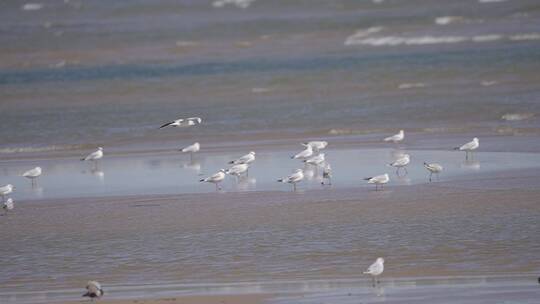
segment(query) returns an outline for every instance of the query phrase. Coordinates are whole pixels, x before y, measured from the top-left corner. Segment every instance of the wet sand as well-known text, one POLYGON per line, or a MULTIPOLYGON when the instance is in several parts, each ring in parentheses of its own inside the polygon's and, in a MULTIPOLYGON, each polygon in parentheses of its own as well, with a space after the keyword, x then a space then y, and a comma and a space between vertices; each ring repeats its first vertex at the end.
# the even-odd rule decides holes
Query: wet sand
MULTIPOLYGON (((1 303, 54 303, 78 298, 85 280, 97 278, 108 288, 107 299, 151 298, 156 299, 200 293, 204 295, 226 293, 231 294, 261 293, 266 289, 248 284, 242 288, 242 282, 279 282, 285 280, 326 280, 331 286, 341 279, 348 278, 367 288, 371 282, 360 274, 375 256, 384 256, 387 262, 384 280, 387 284, 396 280, 415 281, 423 277, 439 287, 411 291, 426 297, 434 295, 452 295, 453 287, 444 286, 448 282, 431 279, 443 276, 451 278, 481 275, 488 279, 497 276, 507 277, 508 291, 512 290, 512 275, 534 277, 540 270, 537 257, 540 241, 537 233, 540 214, 538 183, 540 176, 537 170, 516 170, 488 174, 483 178, 465 179, 429 184, 393 186, 378 192, 368 188, 323 189, 299 192, 248 192, 112 197, 21 201, 14 213, 1 217, 0 229, 10 232, 4 237, 3 256, 15 257, 14 263, 2 263, 1 303), (240 286, 227 286, 227 282, 240 282, 240 286)), ((284 289, 302 294, 304 286, 285 283, 269 289, 276 296, 284 289)), ((297 303, 296 299, 273 298, 279 303, 297 303)), ((348 303, 340 292, 334 303, 348 303)), ((494 298, 499 289, 488 286, 485 292, 492 292, 494 298)), ((409 293, 406 288, 397 290, 398 299, 401 292, 409 293)), ((178 303, 193 303, 181 297, 178 303)), ((519 295, 526 300, 529 293, 519 295)))

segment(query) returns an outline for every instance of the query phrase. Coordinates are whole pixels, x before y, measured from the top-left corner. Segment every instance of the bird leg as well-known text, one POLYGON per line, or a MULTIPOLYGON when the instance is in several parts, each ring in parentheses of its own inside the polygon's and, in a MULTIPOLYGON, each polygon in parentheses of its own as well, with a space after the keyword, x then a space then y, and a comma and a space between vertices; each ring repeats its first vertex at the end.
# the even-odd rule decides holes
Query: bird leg
POLYGON ((433 172, 430 172, 429 179, 430 183, 432 180, 432 176, 433 172))
POLYGON ((293 183, 293 188, 295 192, 296 190, 296 183, 293 183))

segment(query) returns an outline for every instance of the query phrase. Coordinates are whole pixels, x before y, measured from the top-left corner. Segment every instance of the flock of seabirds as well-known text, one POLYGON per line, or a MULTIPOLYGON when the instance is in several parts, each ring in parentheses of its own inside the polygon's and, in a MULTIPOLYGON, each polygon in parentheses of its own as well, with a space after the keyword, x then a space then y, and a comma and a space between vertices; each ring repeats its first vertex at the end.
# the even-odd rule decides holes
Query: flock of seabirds
MULTIPOLYGON (((322 184, 331 185, 332 171, 330 164, 325 159, 325 154, 320 152, 329 144, 325 141, 312 141, 301 144, 306 148, 300 152, 290 157, 294 159, 298 159, 309 165, 322 168, 323 178, 322 184)), ((220 184, 227 175, 238 177, 248 174, 250 164, 254 162, 256 153, 252 151, 228 163, 233 166, 227 169, 222 169, 218 172, 206 178, 200 180, 200 182, 206 182, 215 184, 217 190, 221 190, 220 184)), ((0 196, 2 196, 3 208, 6 214, 14 209, 14 203, 11 197, 5 198, 16 189, 11 183, 0 187, 0 196)), ((159 129, 170 127, 188 127, 201 124, 203 120, 199 117, 191 117, 189 118, 180 118, 162 125, 159 129)), ((362 273, 372 275, 373 287, 379 282, 377 278, 384 272, 384 259, 380 257, 362 273)), ((82 297, 97 298, 103 296, 104 292, 99 282, 95 281, 89 281, 86 286, 86 292, 82 297)), ((304 180, 304 169, 296 169, 289 176, 276 180, 279 182, 292 184, 296 192, 296 184, 304 180)), ((375 184, 375 190, 381 188, 390 181, 390 176, 387 173, 365 178, 368 184, 375 184)), ((396 175, 402 170, 407 171, 406 167, 410 162, 410 155, 403 154, 388 166, 396 168, 396 175)), ((479 147, 479 141, 476 137, 471 141, 453 149, 465 151, 467 160, 471 153, 479 147)), ((36 184, 38 177, 42 175, 42 170, 39 166, 22 173, 22 176, 31 180, 32 186, 36 184)), ((424 167, 429 171, 429 181, 432 181, 433 174, 439 175, 443 170, 443 166, 437 163, 423 163, 424 167)), ((93 161, 95 166, 98 161, 102 159, 104 155, 102 146, 95 151, 82 158, 81 161, 93 161)), ((179 150, 184 153, 189 153, 192 160, 193 154, 199 152, 201 145, 197 142, 179 150)), ((405 139, 404 131, 400 130, 397 134, 384 138, 385 142, 399 143, 405 139)))

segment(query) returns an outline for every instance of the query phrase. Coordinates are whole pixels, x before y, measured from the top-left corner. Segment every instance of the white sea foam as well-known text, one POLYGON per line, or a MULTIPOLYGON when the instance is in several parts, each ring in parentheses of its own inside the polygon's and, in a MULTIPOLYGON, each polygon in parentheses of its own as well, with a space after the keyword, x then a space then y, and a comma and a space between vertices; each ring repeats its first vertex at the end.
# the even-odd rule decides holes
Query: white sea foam
POLYGON ((39 10, 43 8, 43 4, 39 3, 27 3, 22 6, 22 10, 31 11, 39 10))
POLYGON ((431 36, 411 37, 389 36, 385 36, 383 37, 375 37, 358 40, 353 44, 376 46, 387 46, 410 45, 427 45, 432 44, 455 43, 467 41, 467 37, 455 36, 431 36))
POLYGON ((498 83, 497 81, 483 80, 485 81, 481 81, 481 85, 484 86, 492 86, 498 83))
POLYGON ((517 41, 532 40, 540 40, 540 33, 527 33, 525 34, 519 34, 510 36, 509 39, 513 41, 517 41))
POLYGON ((355 33, 347 38, 344 44, 347 45, 354 45, 358 44, 357 42, 362 40, 362 39, 367 37, 372 34, 380 32, 383 28, 384 27, 370 27, 370 28, 363 30, 359 30, 355 33))
POLYGON ((398 86, 398 89, 406 89, 417 88, 421 88, 426 87, 426 84, 424 83, 403 83, 398 86))
POLYGON ((502 115, 501 119, 508 121, 519 121, 529 119, 533 117, 534 117, 534 113, 508 113, 503 115, 502 115))
POLYGON ((212 5, 213 7, 220 8, 225 6, 229 4, 235 6, 239 8, 245 9, 249 7, 255 0, 217 0, 212 3, 212 5))
POLYGON ((60 151, 75 150, 87 147, 83 145, 52 145, 54 146, 34 147, 12 147, 0 148, 0 154, 7 154, 22 153, 43 152, 60 151))
POLYGON ((446 25, 457 22, 463 20, 463 17, 455 16, 441 16, 443 17, 439 17, 435 18, 435 23, 438 25, 446 25))
POLYGON ((494 3, 505 2, 508 0, 478 0, 479 3, 494 3))
POLYGON ((409 37, 397 36, 378 36, 366 37, 375 32, 367 33, 367 31, 359 32, 347 38, 345 45, 389 46, 412 45, 421 45, 444 44, 461 43, 465 42, 482 43, 503 40, 513 41, 536 40, 540 40, 540 33, 529 33, 506 36, 498 34, 490 34, 471 36, 428 36, 409 37))
POLYGON ((251 92, 257 94, 267 93, 271 91, 271 89, 262 87, 256 87, 251 89, 251 92))
POLYGON ((493 41, 500 40, 504 37, 503 36, 496 34, 491 34, 489 35, 480 35, 472 37, 472 41, 475 42, 488 42, 493 41))

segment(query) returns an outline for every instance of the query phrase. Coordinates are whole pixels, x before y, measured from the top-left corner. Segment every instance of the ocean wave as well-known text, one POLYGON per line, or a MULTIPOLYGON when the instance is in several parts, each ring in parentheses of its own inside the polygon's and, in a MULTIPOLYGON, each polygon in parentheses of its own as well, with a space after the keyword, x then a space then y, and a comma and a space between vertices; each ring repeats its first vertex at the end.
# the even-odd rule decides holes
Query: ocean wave
POLYGON ((529 119, 534 117, 534 113, 508 113, 503 115, 502 115, 501 119, 503 120, 510 121, 519 121, 529 119))
POLYGON ((251 92, 257 94, 267 93, 271 91, 271 89, 262 87, 255 87, 251 89, 251 92))
POLYGON ((245 9, 249 7, 255 0, 217 0, 212 3, 213 8, 214 7, 219 8, 224 7, 224 6, 229 4, 235 6, 239 8, 245 9))
POLYGON ((22 10, 31 11, 39 10, 43 8, 43 4, 39 3, 25 3, 21 8, 22 10))
POLYGON ((403 83, 398 85, 398 89, 406 89, 417 88, 421 88, 426 87, 426 84, 424 83, 403 83))
POLYGON ((380 32, 383 28, 384 27, 370 27, 370 28, 363 30, 359 30, 352 35, 348 37, 347 38, 344 44, 347 45, 354 45, 360 40, 372 34, 380 32))
POLYGON ((457 22, 461 21, 465 18, 457 16, 441 16, 443 17, 439 17, 435 18, 435 23, 438 25, 446 25, 457 22))
POLYGON ((496 3, 505 2, 508 0, 478 0, 479 3, 496 3))
POLYGON ((532 40, 540 40, 540 33, 529 33, 527 34, 519 34, 510 36, 509 39, 513 41, 517 41, 532 40))
POLYGON ((498 83, 497 81, 483 80, 485 81, 481 81, 481 85, 484 86, 492 86, 498 83))
POLYGON ((534 40, 540 40, 540 33, 529 33, 527 34, 523 34, 506 36, 498 34, 493 34, 479 35, 470 37, 464 36, 429 36, 431 35, 414 37, 392 36, 367 37, 367 34, 363 37, 355 36, 356 34, 347 38, 345 45, 388 46, 413 45, 422 45, 445 44, 461 43, 466 42, 481 43, 505 40, 513 41, 534 40))

